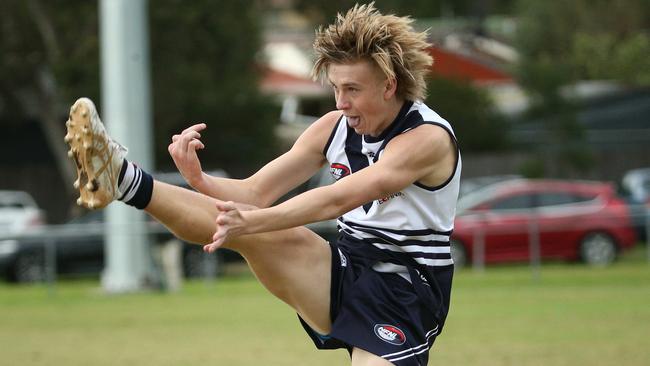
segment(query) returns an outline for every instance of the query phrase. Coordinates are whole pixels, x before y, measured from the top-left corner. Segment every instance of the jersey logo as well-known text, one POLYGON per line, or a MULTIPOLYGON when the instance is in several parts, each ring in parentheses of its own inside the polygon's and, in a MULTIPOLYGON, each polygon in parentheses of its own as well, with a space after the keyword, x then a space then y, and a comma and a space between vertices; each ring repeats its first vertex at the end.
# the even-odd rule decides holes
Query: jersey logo
POLYGON ((406 336, 402 330, 395 326, 384 324, 378 324, 374 326, 374 331, 377 336, 384 341, 394 345, 400 345, 404 344, 406 340, 406 336))
POLYGON ((385 203, 394 198, 403 196, 405 195, 401 192, 396 192, 378 200, 378 202, 380 205, 385 203))
POLYGON ((350 174, 350 168, 343 164, 339 163, 332 163, 330 166, 330 172, 335 179, 338 180, 350 174))

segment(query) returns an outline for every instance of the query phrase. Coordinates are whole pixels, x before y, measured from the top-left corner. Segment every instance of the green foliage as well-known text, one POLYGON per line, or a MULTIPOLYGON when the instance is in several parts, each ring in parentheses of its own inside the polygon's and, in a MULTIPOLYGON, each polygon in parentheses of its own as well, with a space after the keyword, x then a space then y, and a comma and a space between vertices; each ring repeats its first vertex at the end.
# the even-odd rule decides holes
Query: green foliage
MULTIPOLYGON (((506 13, 510 11, 514 0, 495 0, 488 2, 478 2, 471 0, 457 0, 453 1, 445 0, 411 0, 407 1, 399 0, 375 0, 375 7, 385 14, 392 13, 401 16, 409 15, 415 18, 429 18, 460 15, 460 16, 475 15, 480 16, 489 11, 506 13)), ((337 13, 343 13, 354 6, 356 3, 363 4, 371 1, 342 0, 295 0, 294 5, 297 10, 304 13, 311 19, 314 24, 328 24, 333 20, 337 13)))
POLYGON ((522 56, 521 67, 523 73, 533 72, 541 65, 555 66, 563 70, 563 83, 567 84, 575 80, 592 79, 615 79, 638 85, 650 85, 650 62, 647 56, 650 51, 650 35, 647 31, 650 27, 650 7, 647 0, 591 0, 549 1, 519 0, 517 5, 519 22, 517 46, 522 56))
POLYGON ((81 95, 97 98, 99 85, 98 23, 96 3, 80 0, 74 1, 3 0, 0 5, 0 103, 4 105, 2 123, 18 123, 37 112, 28 109, 26 97, 39 99, 46 98, 53 98, 66 103, 81 95))
POLYGON ((584 140, 584 132, 576 117, 577 106, 575 101, 567 100, 561 93, 562 88, 581 80, 600 79, 617 80, 630 85, 650 85, 650 35, 646 32, 650 25, 650 10, 647 0, 592 0, 548 1, 518 0, 518 18, 517 47, 521 55, 517 72, 521 83, 530 94, 532 103, 531 116, 544 121, 548 134, 552 138, 553 152, 560 170, 574 169, 580 171, 588 170, 593 164, 592 154, 584 140))
POLYGON ((176 0, 160 0, 151 5, 151 39, 156 136, 158 155, 167 157, 161 163, 173 164, 167 156, 166 149, 170 136, 195 123, 206 122, 209 128, 202 134, 206 149, 200 153, 206 169, 217 167, 223 168, 235 175, 246 174, 270 158, 274 148, 273 128, 279 113, 269 100, 260 95, 258 91, 259 70, 256 57, 260 45, 259 10, 254 1, 194 1, 190 7, 176 0))
POLYGON ((579 74, 589 78, 600 79, 616 79, 631 85, 650 85, 650 37, 646 34, 633 34, 622 39, 611 33, 604 33, 592 34, 581 32, 574 36, 572 61, 579 70, 579 74))
POLYGON ((473 86, 469 82, 435 77, 428 82, 428 96, 425 103, 451 123, 458 137, 460 148, 467 152, 476 152, 495 151, 504 149, 509 146, 508 135, 509 126, 506 120, 494 111, 493 104, 486 92, 473 86))
MULTIPOLYGON (((646 31, 650 25, 650 9, 646 0, 615 1, 605 0, 539 1, 531 0, 518 0, 518 18, 517 45, 521 58, 517 70, 521 84, 527 89, 533 98, 534 111, 545 110, 554 113, 571 113, 572 106, 560 96, 559 89, 578 80, 591 79, 607 79, 620 80, 631 84, 646 85, 650 83, 650 36, 646 31)), ((563 118, 568 121, 572 118, 563 118)))
MULTIPOLYGON (((259 70, 256 58, 260 47, 259 8, 256 1, 194 1, 190 4, 176 0, 150 1, 150 25, 156 160, 163 169, 173 165, 166 150, 170 137, 195 122, 206 122, 210 126, 203 136, 207 149, 201 154, 207 168, 221 167, 236 174, 244 174, 270 158, 274 150, 273 126, 279 114, 271 102, 258 93, 259 70)), ((44 108, 45 102, 55 105, 63 121, 69 105, 80 96, 87 96, 99 101, 100 87, 98 2, 82 0, 5 0, 0 3, 0 109, 2 124, 44 114, 29 109, 44 108)))

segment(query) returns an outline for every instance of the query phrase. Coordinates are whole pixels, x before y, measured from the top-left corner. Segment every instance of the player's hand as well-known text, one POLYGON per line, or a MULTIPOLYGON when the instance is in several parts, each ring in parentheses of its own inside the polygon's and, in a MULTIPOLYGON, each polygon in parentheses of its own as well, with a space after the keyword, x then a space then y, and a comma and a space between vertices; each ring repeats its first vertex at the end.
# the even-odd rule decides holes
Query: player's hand
POLYGON ((189 127, 180 133, 172 136, 172 143, 168 146, 168 150, 177 168, 186 181, 194 188, 203 178, 201 164, 197 154, 198 150, 205 148, 204 144, 200 140, 201 136, 200 131, 204 130, 207 126, 204 122, 189 127))
POLYGON ((225 202, 216 200, 216 206, 219 212, 216 220, 216 231, 212 238, 213 242, 204 246, 203 248, 205 252, 212 253, 222 246, 226 240, 244 234, 247 223, 245 218, 242 212, 257 209, 257 207, 246 204, 231 202, 225 202))

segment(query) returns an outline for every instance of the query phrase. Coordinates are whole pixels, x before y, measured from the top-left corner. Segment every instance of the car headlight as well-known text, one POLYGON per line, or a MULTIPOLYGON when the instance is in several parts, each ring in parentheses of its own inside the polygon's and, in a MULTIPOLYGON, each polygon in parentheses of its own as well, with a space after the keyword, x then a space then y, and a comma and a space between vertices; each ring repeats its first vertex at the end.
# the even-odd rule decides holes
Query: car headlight
POLYGON ((17 240, 0 240, 0 257, 10 255, 18 251, 18 244, 17 240))

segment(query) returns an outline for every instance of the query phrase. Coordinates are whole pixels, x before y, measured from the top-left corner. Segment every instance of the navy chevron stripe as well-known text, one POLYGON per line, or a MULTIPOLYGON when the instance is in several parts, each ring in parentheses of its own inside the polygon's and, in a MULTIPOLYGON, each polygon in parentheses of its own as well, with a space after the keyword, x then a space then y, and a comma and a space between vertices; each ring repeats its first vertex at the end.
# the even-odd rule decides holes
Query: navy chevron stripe
POLYGON ((436 241, 412 240, 414 239, 406 240, 397 240, 379 231, 370 229, 362 229, 354 228, 360 231, 374 236, 387 242, 399 246, 405 246, 412 245, 432 247, 443 247, 450 246, 450 241, 436 241))
MULTIPOLYGON (((391 251, 387 249, 376 248, 377 250, 386 251, 395 254, 403 255, 407 255, 413 258, 436 259, 451 259, 451 253, 433 253, 413 252, 395 251, 391 251)), ((399 265, 403 265, 403 263, 398 260, 394 259, 382 259, 382 262, 386 262, 399 265)), ((358 240, 370 245, 374 244, 376 242, 371 239, 367 238, 358 238, 358 240)), ((378 244, 384 244, 382 243, 377 243, 378 244)))
MULTIPOLYGON (((433 259, 451 259, 451 257, 450 253, 434 253, 412 252, 403 252, 414 258, 433 259)), ((384 250, 386 249, 381 249, 384 250)))
MULTIPOLYGON (((352 128, 348 126, 345 147, 345 152, 350 164, 351 173, 359 171, 369 166, 369 163, 365 154, 362 153, 362 136, 356 133, 352 128)), ((364 212, 368 213, 374 202, 374 200, 363 205, 364 212)))
POLYGON ((338 219, 343 223, 349 226, 360 230, 363 229, 379 230, 401 235, 410 236, 436 235, 451 236, 453 230, 447 231, 440 231, 432 229, 401 230, 396 229, 382 228, 356 223, 352 221, 345 221, 342 217, 338 219))
POLYGON ((354 235, 354 232, 348 229, 342 229, 339 231, 343 231, 342 232, 350 235, 354 235))
POLYGON ((364 135, 365 141, 369 143, 373 143, 381 141, 387 142, 395 136, 400 134, 405 129, 409 127, 408 123, 412 123, 406 117, 410 109, 413 105, 413 101, 405 101, 400 109, 397 116, 385 130, 381 132, 380 136, 375 137, 368 135, 364 135))
POLYGON ((341 123, 342 123, 343 115, 340 116, 338 120, 333 129, 323 150, 323 155, 326 156, 330 146, 332 142, 341 123))

